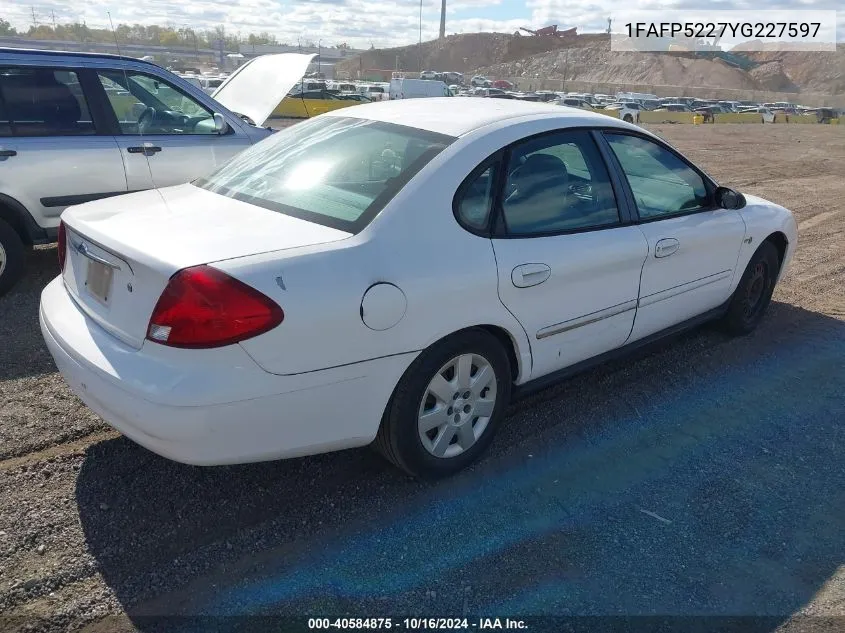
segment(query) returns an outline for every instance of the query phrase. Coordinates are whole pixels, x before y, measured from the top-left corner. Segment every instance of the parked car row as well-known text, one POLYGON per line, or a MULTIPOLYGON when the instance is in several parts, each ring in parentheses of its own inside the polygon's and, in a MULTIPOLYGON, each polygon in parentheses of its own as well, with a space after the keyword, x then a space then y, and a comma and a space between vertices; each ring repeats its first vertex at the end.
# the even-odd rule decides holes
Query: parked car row
POLYGON ((449 85, 455 84, 458 85, 463 85, 464 81, 464 76, 461 72, 447 71, 442 72, 438 71, 426 70, 420 73, 418 78, 421 80, 426 80, 439 81, 449 85))
POLYGON ((717 113, 760 112, 762 121, 771 123, 776 115, 816 114, 820 122, 824 123, 843 114, 832 108, 813 108, 785 102, 761 103, 750 101, 709 100, 692 97, 659 97, 653 94, 629 92, 619 92, 614 95, 555 91, 539 91, 525 92, 519 91, 517 86, 506 80, 494 80, 478 74, 472 78, 469 86, 454 85, 450 87, 456 96, 476 96, 500 98, 512 98, 533 101, 567 101, 566 105, 596 109, 625 109, 630 121, 637 122, 639 111, 658 111, 699 113, 710 119, 717 113))

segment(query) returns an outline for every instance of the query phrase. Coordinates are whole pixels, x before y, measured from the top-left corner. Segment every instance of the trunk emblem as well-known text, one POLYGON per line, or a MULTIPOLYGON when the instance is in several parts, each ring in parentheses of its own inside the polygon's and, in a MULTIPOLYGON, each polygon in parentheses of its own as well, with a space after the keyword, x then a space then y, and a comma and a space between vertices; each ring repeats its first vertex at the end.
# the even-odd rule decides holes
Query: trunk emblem
POLYGON ((74 249, 81 255, 86 256, 88 253, 88 248, 85 243, 80 241, 73 244, 74 249))

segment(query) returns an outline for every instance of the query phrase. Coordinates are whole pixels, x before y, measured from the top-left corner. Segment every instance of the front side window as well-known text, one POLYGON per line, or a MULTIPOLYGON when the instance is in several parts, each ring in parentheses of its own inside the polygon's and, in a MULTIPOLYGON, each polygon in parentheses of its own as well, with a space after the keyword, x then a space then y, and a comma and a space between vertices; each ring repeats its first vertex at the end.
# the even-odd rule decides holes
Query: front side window
POLYGON ((195 181, 195 185, 216 193, 299 218, 350 232, 360 231, 417 172, 453 141, 452 137, 389 123, 344 117, 319 117, 284 129, 239 154, 207 178, 195 181))
POLYGON ((602 227, 618 224, 619 216, 615 197, 605 165, 590 134, 585 131, 567 131, 544 136, 518 144, 511 150, 502 205, 503 217, 507 232, 514 235, 542 234, 602 227))
POLYGON ((213 118, 213 113, 189 96, 165 81, 155 77, 131 71, 110 70, 97 72, 118 122, 122 134, 156 134, 175 135, 216 134, 213 118))
MULTIPOLYGON (((59 68, 23 67, 0 67, 0 98, 9 133, 14 136, 28 137, 33 136, 69 136, 92 135, 96 132, 81 85, 76 72, 59 68)), ((6 127, 1 121, 0 126, 6 127)))
POLYGON ((710 197, 702 176, 675 154, 656 143, 638 136, 610 133, 605 135, 624 172, 634 196, 639 216, 643 219, 647 219, 692 212, 710 207, 710 197))

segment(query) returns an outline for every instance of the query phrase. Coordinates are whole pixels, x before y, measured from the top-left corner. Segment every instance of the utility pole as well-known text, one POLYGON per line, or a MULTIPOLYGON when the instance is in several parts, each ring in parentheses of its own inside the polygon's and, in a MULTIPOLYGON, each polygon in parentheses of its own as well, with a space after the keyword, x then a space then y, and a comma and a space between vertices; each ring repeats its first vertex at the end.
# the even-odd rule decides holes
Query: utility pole
POLYGON ((34 28, 37 28, 38 25, 37 18, 34 6, 32 6, 31 9, 32 19, 32 23, 34 28))
POLYGON ((611 30, 612 18, 608 17, 607 20, 607 34, 611 34, 611 30))
POLYGON ((422 72, 422 20, 423 4, 423 0, 420 0, 419 26, 419 35, 418 54, 419 72, 422 72))
POLYGON ((51 10, 51 14, 53 27, 54 31, 56 28, 56 20, 54 11, 51 10))
POLYGON ((445 37, 446 21, 446 0, 442 0, 441 7, 441 15, 440 26, 439 37, 442 41, 445 37))

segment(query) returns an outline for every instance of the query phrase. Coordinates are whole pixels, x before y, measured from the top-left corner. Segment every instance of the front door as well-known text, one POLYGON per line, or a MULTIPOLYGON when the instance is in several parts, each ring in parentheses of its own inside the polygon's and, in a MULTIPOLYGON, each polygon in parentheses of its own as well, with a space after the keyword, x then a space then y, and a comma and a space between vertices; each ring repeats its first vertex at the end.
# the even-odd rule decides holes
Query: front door
POLYGON ((647 242, 637 226, 622 226, 617 196, 596 143, 588 130, 558 131, 521 142, 506 152, 501 172, 505 180, 493 242, 497 265, 500 299, 521 323, 530 340, 532 352, 532 379, 621 346, 629 336, 634 319, 641 268, 647 253, 647 242))
POLYGON ((117 122, 119 133, 114 138, 120 148, 125 166, 128 189, 132 191, 186 183, 211 172, 250 144, 247 136, 232 128, 222 135, 216 132, 212 112, 192 97, 160 77, 135 71, 101 70, 97 74, 117 122))
POLYGON ((745 234, 745 225, 739 211, 715 208, 713 190, 699 172, 673 151, 649 139, 637 135, 605 132, 605 136, 626 177, 635 201, 642 231, 648 242, 648 256, 643 267, 638 308, 630 341, 639 339, 718 307, 729 298, 740 247, 745 234))

